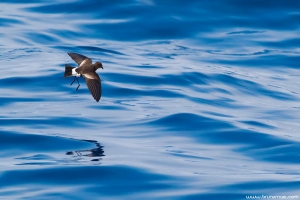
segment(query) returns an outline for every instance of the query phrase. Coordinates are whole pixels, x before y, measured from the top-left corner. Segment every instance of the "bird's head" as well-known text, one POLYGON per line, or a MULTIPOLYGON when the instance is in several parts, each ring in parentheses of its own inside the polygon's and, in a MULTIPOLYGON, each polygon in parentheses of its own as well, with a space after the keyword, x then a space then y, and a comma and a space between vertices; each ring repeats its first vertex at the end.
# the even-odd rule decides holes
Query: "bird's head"
POLYGON ((104 69, 103 68, 103 66, 101 62, 97 62, 94 64, 95 70, 96 70, 100 68, 104 69))

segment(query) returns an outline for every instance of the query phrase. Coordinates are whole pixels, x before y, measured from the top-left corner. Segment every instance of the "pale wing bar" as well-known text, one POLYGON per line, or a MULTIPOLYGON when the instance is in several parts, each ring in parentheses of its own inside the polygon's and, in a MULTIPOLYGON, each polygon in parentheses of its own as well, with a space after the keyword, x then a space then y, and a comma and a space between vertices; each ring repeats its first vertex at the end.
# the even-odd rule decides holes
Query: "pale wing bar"
POLYGON ((97 102, 100 100, 101 96, 102 89, 101 88, 101 82, 99 80, 95 79, 91 79, 84 75, 85 80, 88 87, 92 95, 97 102))

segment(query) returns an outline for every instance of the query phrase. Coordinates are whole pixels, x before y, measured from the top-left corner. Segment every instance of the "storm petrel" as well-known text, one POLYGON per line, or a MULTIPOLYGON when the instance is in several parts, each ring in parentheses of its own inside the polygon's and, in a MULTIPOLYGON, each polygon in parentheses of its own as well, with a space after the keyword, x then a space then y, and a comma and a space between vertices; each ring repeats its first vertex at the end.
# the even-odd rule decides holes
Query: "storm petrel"
POLYGON ((96 72, 97 69, 101 68, 103 69, 102 63, 101 62, 97 62, 94 64, 92 64, 92 60, 89 58, 85 56, 75 53, 68 52, 68 54, 78 65, 78 67, 73 67, 67 64, 65 66, 65 70, 64 77, 75 76, 73 82, 69 85, 73 84, 76 79, 78 83, 78 87, 76 88, 76 92, 77 91, 80 85, 78 80, 78 76, 79 77, 83 76, 85 80, 89 90, 94 98, 97 102, 100 100, 102 91, 101 86, 101 81, 99 76, 96 72))

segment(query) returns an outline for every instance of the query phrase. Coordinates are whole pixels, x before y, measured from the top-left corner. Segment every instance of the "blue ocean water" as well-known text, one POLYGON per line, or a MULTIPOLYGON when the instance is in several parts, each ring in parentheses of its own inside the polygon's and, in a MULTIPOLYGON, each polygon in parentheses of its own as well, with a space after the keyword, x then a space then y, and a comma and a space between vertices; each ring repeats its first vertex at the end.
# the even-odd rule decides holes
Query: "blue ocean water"
POLYGON ((0 4, 0 59, 1 63, 0 88, 0 199, 223 199, 249 199, 249 195, 279 195, 300 198, 300 139, 299 135, 300 89, 298 68, 300 61, 299 37, 300 1, 296 0, 285 1, 257 0, 248 1, 232 0, 196 1, 172 0, 68 0, 64 1, 28 0, 2 0, 0 4), (73 78, 63 78, 65 64, 76 65, 66 52, 76 52, 103 63, 104 68, 97 71, 102 81, 102 98, 98 103, 93 99, 82 77, 80 89, 76 91, 76 85, 69 86, 73 78))

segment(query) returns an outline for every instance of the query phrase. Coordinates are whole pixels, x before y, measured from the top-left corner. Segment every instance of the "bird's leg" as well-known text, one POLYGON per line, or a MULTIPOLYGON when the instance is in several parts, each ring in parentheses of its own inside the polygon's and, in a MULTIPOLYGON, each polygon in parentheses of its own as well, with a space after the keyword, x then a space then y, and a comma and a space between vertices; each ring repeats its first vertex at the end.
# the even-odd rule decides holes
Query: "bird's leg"
POLYGON ((76 88, 76 92, 80 86, 77 76, 76 78, 78 83, 78 87, 76 88))
POLYGON ((73 82, 69 85, 71 86, 74 82, 77 77, 75 75, 73 82))

